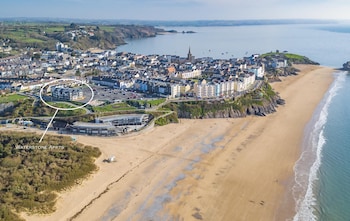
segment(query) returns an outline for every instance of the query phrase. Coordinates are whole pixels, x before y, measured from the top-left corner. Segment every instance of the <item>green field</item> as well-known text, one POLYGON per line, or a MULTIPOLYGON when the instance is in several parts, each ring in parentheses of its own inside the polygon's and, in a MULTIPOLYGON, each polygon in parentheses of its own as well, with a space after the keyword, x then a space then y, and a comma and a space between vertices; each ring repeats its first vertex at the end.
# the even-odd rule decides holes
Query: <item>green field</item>
POLYGON ((100 30, 102 30, 108 32, 114 32, 116 28, 115 26, 99 26, 100 30))
POLYGON ((26 96, 15 94, 10 94, 12 95, 1 96, 0 99, 0 103, 16 102, 19 101, 24 100, 29 98, 26 96))
POLYGON ((92 108, 94 112, 107 112, 124 111, 134 110, 137 108, 133 107, 132 107, 125 103, 116 103, 114 104, 110 104, 101 106, 97 106, 92 108))
POLYGON ((165 102, 167 100, 164 98, 158 98, 160 99, 148 100, 130 100, 126 102, 132 106, 139 107, 143 106, 147 108, 155 107, 165 102))
POLYGON ((40 43, 44 42, 44 41, 36 37, 39 36, 40 36, 41 29, 39 28, 28 27, 24 28, 20 27, 15 27, 11 29, 9 28, 5 31, 3 31, 2 37, 8 38, 13 40, 17 42, 32 43, 40 43))
POLYGON ((47 103, 55 107, 62 108, 75 108, 75 106, 73 105, 69 105, 68 103, 54 102, 49 102, 47 103))
POLYGON ((64 26, 63 25, 61 26, 53 26, 47 27, 43 30, 47 33, 51 33, 60 32, 64 32, 65 30, 64 26))
POLYGON ((300 55, 288 53, 285 53, 284 55, 287 59, 300 60, 304 59, 305 57, 300 55))
POLYGON ((157 106, 165 102, 167 100, 164 98, 159 98, 161 99, 149 100, 145 101, 152 106, 157 106))

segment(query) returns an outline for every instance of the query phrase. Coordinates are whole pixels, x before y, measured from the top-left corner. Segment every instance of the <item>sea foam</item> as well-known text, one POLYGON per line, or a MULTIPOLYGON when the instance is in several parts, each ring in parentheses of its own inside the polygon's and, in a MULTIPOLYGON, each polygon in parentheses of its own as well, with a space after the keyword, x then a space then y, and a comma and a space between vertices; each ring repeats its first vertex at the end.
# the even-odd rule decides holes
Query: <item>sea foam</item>
POLYGON ((335 74, 335 80, 316 110, 311 121, 306 128, 302 154, 294 166, 295 176, 295 183, 292 190, 296 205, 296 214, 293 219, 293 221, 316 221, 317 217, 315 208, 317 205, 317 200, 314 193, 314 189, 318 178, 318 174, 322 161, 322 151, 323 147, 327 141, 324 135, 324 128, 328 118, 328 110, 333 98, 337 95, 338 90, 344 85, 345 79, 345 72, 340 72, 335 74))

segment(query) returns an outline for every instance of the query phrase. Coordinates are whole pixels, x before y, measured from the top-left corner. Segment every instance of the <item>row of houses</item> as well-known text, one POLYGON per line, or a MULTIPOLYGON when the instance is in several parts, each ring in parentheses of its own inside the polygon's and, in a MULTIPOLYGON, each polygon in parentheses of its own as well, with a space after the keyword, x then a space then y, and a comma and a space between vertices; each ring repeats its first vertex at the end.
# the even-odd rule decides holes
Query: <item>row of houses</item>
POLYGON ((114 77, 108 76, 94 76, 90 78, 90 82, 96 85, 109 87, 110 88, 116 88, 125 89, 132 88, 134 85, 134 81, 125 79, 126 80, 121 80, 114 77))
POLYGON ((202 70, 190 70, 192 71, 176 72, 172 74, 171 75, 172 78, 187 79, 197 78, 201 76, 202 74, 202 70))
POLYGON ((249 73, 240 75, 240 76, 235 79, 225 80, 217 82, 207 82, 206 80, 198 81, 198 82, 194 84, 194 93, 197 98, 211 98, 229 96, 233 96, 236 92, 240 93, 241 92, 247 91, 254 83, 256 79, 256 75, 254 73, 250 72, 249 73))
POLYGON ((181 96, 179 95, 185 94, 189 91, 191 90, 191 85, 186 83, 176 82, 176 83, 158 79, 137 79, 134 84, 134 89, 141 92, 146 93, 156 94, 160 96, 171 98, 176 98, 181 96))
POLYGON ((18 80, 14 79, 12 80, 0 80, 0 90, 21 91, 19 92, 29 91, 37 89, 39 89, 45 84, 52 80, 50 79, 32 80, 18 80))
MULTIPOLYGON (((186 75, 185 79, 181 79, 184 77, 178 76, 181 78, 172 80, 167 78, 156 79, 148 78, 139 78, 133 81, 129 79, 127 82, 110 77, 92 77, 90 81, 95 84, 115 88, 131 88, 140 92, 154 94, 170 98, 176 98, 186 94, 193 89, 194 94, 199 98, 210 97, 219 97, 225 95, 232 95, 236 92, 242 92, 248 90, 251 85, 253 85, 256 79, 262 80, 264 76, 264 68, 260 66, 258 67, 252 67, 246 71, 238 75, 231 75, 224 77, 218 74, 219 83, 203 80, 198 83, 192 84, 195 82, 186 81, 187 77, 191 76, 192 78, 201 76, 201 71, 197 70, 186 73, 191 73, 191 75, 186 75), (213 87, 219 88, 214 90, 213 87)), ((176 75, 172 76, 176 78, 176 75)))
MULTIPOLYGON (((48 77, 44 77, 46 78, 27 79, 23 79, 9 78, 6 80, 1 80, 0 78, 0 90, 6 90, 17 91, 22 92, 35 90, 39 90, 46 84, 54 80, 54 78, 48 77)), ((73 77, 72 80, 77 80, 88 83, 85 79, 84 79, 73 77)))

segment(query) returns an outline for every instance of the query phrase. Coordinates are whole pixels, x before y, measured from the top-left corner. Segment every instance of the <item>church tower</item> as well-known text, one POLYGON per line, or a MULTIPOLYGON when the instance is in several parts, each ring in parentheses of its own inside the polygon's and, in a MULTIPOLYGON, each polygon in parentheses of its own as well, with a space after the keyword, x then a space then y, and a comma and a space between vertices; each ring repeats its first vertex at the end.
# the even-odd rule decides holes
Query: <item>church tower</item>
POLYGON ((190 46, 189 49, 187 56, 187 60, 192 63, 194 62, 195 58, 191 53, 190 46))

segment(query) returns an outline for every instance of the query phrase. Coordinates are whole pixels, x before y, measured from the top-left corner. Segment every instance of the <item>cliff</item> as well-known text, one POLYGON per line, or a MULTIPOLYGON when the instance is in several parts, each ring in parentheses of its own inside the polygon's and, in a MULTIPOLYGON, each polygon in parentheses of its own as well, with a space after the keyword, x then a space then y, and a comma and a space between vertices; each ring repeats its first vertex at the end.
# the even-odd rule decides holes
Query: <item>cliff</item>
POLYGON ((238 118, 245 117, 250 115, 263 116, 276 112, 277 105, 282 105, 286 102, 273 92, 270 86, 267 84, 258 90, 241 97, 234 100, 226 100, 198 101, 184 102, 172 103, 168 105, 168 109, 169 108, 176 112, 179 118, 201 119, 210 118, 238 118))
POLYGON ((217 108, 219 104, 215 103, 209 103, 205 101, 190 105, 184 108, 185 104, 180 107, 177 112, 179 118, 201 119, 212 118, 238 118, 245 117, 251 115, 261 116, 265 116, 274 112, 276 112, 277 107, 282 100, 277 96, 270 101, 265 101, 262 105, 254 104, 240 108, 237 108, 233 105, 226 105, 226 107, 217 108), (200 109, 200 112, 196 112, 195 109, 200 109), (210 111, 210 106, 212 108, 210 111))

